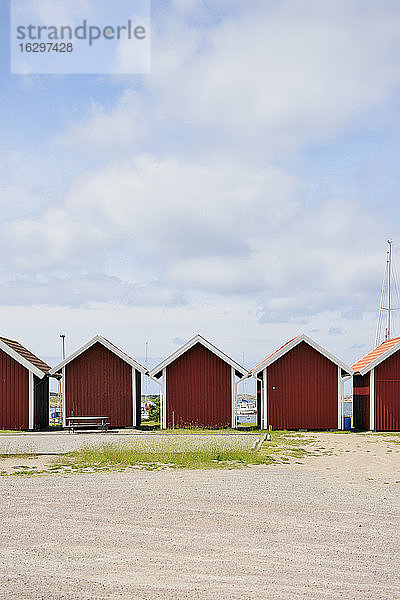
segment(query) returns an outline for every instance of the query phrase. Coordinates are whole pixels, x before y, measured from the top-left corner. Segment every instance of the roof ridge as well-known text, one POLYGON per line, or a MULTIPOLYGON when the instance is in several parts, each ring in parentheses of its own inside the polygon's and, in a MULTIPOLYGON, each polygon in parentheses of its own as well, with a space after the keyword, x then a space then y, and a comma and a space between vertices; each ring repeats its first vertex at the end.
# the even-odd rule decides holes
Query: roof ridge
POLYGON ((284 343, 271 353, 254 367, 253 370, 255 369, 260 365, 276 354, 287 345, 303 335, 304 334, 298 334, 284 343))
POLYGON ((352 368, 336 356, 332 354, 325 348, 320 345, 303 332, 289 340, 271 354, 257 365, 251 371, 254 376, 274 362, 278 360, 288 352, 291 351, 300 344, 304 343, 312 348, 324 356, 339 367, 348 374, 352 374, 352 368))
POLYGON ((50 374, 55 374, 63 367, 67 365, 98 343, 108 350, 133 367, 145 374, 149 371, 146 367, 145 367, 129 354, 107 338, 97 333, 93 338, 81 346, 57 365, 50 370, 50 374))
MULTIPOLYGON (((4 344, 6 346, 20 357, 30 365, 38 370, 44 374, 48 373, 51 367, 44 361, 34 354, 19 342, 8 338, 0 337, 0 339, 4 344)), ((26 364, 22 363, 25 367, 26 367, 26 364)))
POLYGON ((400 336, 398 336, 384 341, 380 344, 365 354, 356 361, 351 367, 357 372, 363 371, 371 365, 378 359, 394 347, 400 342, 400 336))
POLYGON ((248 374, 248 370, 242 365, 228 355, 199 333, 198 333, 168 356, 161 362, 152 369, 150 371, 150 375, 155 376, 162 371, 162 369, 178 359, 184 354, 193 348, 197 344, 201 345, 216 356, 232 367, 243 376, 248 374))

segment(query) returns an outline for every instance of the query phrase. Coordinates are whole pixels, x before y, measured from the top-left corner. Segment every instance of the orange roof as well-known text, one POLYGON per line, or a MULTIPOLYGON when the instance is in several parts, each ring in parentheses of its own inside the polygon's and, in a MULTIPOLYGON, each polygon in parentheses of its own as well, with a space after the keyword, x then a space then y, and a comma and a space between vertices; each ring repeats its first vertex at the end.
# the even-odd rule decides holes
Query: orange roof
POLYGON ((253 368, 251 373, 254 375, 258 373, 265 368, 277 360, 296 346, 301 343, 304 342, 342 369, 347 374, 353 374, 353 370, 340 359, 329 352, 306 335, 303 333, 293 338, 284 344, 265 359, 253 368))
POLYGON ((50 370, 50 366, 36 356, 24 347, 17 341, 8 339, 9 338, 0 337, 0 340, 16 352, 23 358, 40 370, 46 374, 50 370))
POLYGON ((256 370, 258 366, 259 366, 270 359, 273 356, 279 352, 286 346, 292 342, 300 336, 295 336, 295 337, 291 339, 284 344, 267 357, 262 361, 255 366, 253 370, 256 370))
POLYGON ((368 372, 368 366, 370 365, 379 358, 395 346, 400 343, 400 336, 395 338, 391 339, 384 342, 356 362, 352 367, 355 372, 362 372, 360 371, 368 372))

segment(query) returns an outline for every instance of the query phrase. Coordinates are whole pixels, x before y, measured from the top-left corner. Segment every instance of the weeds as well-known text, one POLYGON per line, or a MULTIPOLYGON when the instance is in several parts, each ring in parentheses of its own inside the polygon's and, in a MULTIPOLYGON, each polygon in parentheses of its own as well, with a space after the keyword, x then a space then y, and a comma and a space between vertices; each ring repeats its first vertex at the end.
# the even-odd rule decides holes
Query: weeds
POLYGON ((219 437, 213 434, 229 433, 229 430, 210 431, 202 429, 176 431, 170 433, 197 433, 203 436, 177 435, 173 436, 155 435, 150 443, 148 439, 144 444, 139 439, 133 443, 112 443, 92 445, 87 445, 76 451, 57 457, 53 463, 42 468, 14 468, 12 475, 24 476, 109 471, 183 469, 231 469, 247 467, 253 465, 286 464, 293 462, 300 464, 300 460, 305 457, 330 453, 323 448, 315 446, 315 438, 298 432, 288 431, 275 431, 271 433, 272 439, 261 444, 253 444, 254 439, 261 439, 264 432, 258 432, 257 437, 238 434, 229 438, 219 437))
POLYGON ((253 464, 269 464, 273 459, 268 454, 258 453, 247 448, 238 448, 234 445, 210 443, 199 448, 193 448, 192 445, 182 444, 167 441, 155 447, 146 449, 135 445, 117 444, 108 444, 101 446, 87 446, 77 451, 60 458, 57 463, 59 467, 75 465, 79 468, 90 468, 97 470, 105 468, 114 469, 133 467, 149 470, 164 468, 193 469, 216 468, 234 468, 246 466, 253 464))

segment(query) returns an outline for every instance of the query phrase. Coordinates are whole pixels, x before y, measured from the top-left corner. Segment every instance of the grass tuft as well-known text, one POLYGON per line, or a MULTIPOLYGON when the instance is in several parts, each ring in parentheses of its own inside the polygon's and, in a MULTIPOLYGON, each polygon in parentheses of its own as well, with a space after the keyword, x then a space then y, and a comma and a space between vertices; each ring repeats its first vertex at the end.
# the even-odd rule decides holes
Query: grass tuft
POLYGON ((295 462, 301 465, 301 460, 308 456, 318 456, 331 453, 322 447, 315 447, 315 437, 292 431, 275 431, 271 433, 272 441, 264 441, 261 445, 253 442, 263 439, 265 432, 259 431, 257 436, 238 434, 227 437, 212 435, 209 431, 195 429, 190 431, 204 435, 181 435, 175 430, 175 435, 167 436, 162 434, 144 442, 139 438, 134 441, 87 445, 76 451, 58 457, 52 464, 41 469, 15 468, 12 474, 20 476, 40 476, 54 474, 67 476, 74 473, 112 471, 181 469, 230 469, 247 467, 251 465, 281 465, 295 462))
POLYGON ((67 466, 74 466, 81 469, 90 468, 97 470, 106 468, 115 469, 134 467, 150 470, 165 468, 194 469, 236 468, 254 464, 268 464, 274 461, 270 455, 245 448, 239 448, 225 444, 210 443, 197 448, 174 442, 165 442, 161 445, 146 449, 135 445, 119 444, 107 444, 100 446, 86 446, 59 459, 57 463, 58 467, 67 466))

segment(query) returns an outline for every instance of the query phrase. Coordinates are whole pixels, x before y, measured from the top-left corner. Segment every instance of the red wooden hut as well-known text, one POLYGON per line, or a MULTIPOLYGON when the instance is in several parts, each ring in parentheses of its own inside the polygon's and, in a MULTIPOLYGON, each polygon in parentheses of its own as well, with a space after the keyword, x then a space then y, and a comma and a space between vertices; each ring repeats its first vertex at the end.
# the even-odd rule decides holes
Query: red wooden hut
POLYGON ((18 342, 0 336, 0 429, 34 430, 47 427, 49 423, 49 384, 48 375, 50 367, 18 342))
POLYGON ((63 402, 62 406, 63 426, 66 427, 66 418, 71 416, 76 417, 104 416, 108 418, 111 427, 135 427, 141 424, 141 375, 148 372, 145 368, 109 341, 101 336, 97 335, 51 370, 51 374, 62 374, 62 392, 63 402))
POLYGON ((210 427, 236 427, 236 394, 235 377, 248 376, 245 368, 234 361, 201 336, 197 335, 152 370, 150 375, 158 379, 162 378, 161 424, 162 428, 193 426, 210 427))
POLYGON ((261 428, 265 429, 271 426, 275 429, 343 429, 342 403, 343 391, 343 378, 351 376, 353 372, 351 368, 319 345, 303 333, 289 341, 253 369, 252 374, 257 379, 258 423, 261 428))
POLYGON ((355 363, 352 367, 355 373, 353 379, 353 423, 355 428, 365 430, 388 431, 400 431, 400 336, 384 342, 355 363))

